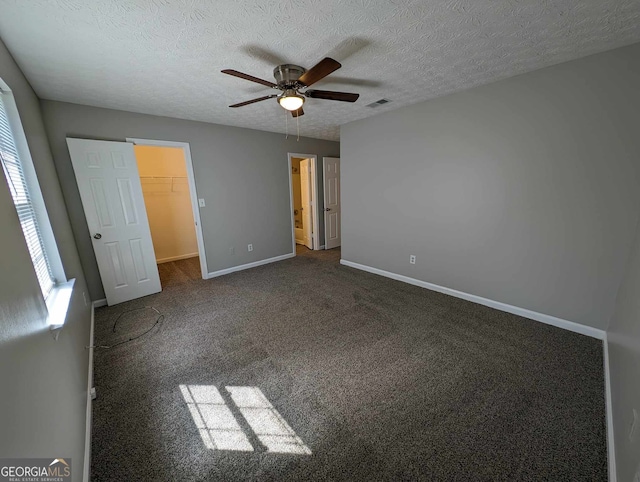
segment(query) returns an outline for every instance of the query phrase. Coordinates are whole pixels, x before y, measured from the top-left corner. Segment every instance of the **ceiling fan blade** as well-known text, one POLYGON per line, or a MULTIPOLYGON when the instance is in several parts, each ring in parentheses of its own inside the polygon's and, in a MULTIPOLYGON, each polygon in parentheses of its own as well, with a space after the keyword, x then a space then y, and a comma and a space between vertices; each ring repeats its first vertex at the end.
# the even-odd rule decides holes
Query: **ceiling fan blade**
POLYGON ((302 75, 298 80, 302 84, 308 87, 340 68, 341 64, 332 58, 326 57, 309 70, 302 75))
POLYGON ((294 118, 304 115, 304 112, 302 107, 299 108, 299 109, 295 111, 291 111, 291 113, 294 118))
POLYGON ((250 75, 231 69, 227 69, 220 71, 223 73, 254 82, 273 88, 278 87, 273 83, 250 75))
POLYGON ((314 90, 309 90, 305 92, 304 91, 304 95, 311 98, 316 98, 320 99, 333 100, 345 102, 355 102, 359 98, 359 94, 354 93, 338 92, 334 91, 314 90))
POLYGON ((277 94, 273 94, 271 95, 262 97, 243 102, 232 105, 228 107, 235 108, 240 107, 254 103, 277 97, 277 94))

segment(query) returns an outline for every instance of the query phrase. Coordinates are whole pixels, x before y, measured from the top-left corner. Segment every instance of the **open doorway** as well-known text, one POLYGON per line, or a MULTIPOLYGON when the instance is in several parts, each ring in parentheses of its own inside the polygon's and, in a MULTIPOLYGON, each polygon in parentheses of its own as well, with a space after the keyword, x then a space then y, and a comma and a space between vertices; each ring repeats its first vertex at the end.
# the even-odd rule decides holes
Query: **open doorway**
POLYGON ((173 147, 146 146, 138 145, 134 148, 149 225, 157 263, 158 265, 181 261, 165 268, 159 267, 162 286, 176 283, 179 279, 199 277, 199 259, 198 246, 194 219, 190 201, 186 164, 182 149, 173 147))
POLYGON ((319 239, 317 202, 316 164, 317 155, 288 153, 292 224, 292 250, 295 254, 302 246, 312 250, 320 249, 319 239))
POLYGON ((134 144, 134 150, 153 244, 161 280, 162 286, 181 283, 189 280, 208 277, 199 215, 198 202, 189 147, 186 143, 133 139, 126 139, 134 144))

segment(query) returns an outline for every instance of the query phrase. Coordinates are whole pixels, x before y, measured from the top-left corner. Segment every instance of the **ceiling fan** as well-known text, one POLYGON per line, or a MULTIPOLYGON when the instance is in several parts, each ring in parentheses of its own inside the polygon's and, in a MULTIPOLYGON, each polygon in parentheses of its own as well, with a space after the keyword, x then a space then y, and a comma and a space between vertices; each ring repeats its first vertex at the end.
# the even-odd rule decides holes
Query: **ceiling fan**
POLYGON ((261 84, 271 88, 281 90, 282 94, 273 94, 231 105, 231 109, 277 97, 279 105, 291 112, 293 117, 298 117, 305 114, 302 107, 306 97, 347 102, 355 102, 360 94, 320 90, 306 90, 313 84, 340 68, 341 64, 332 58, 326 57, 309 70, 297 65, 283 64, 276 67, 273 72, 276 83, 265 80, 231 69, 222 70, 223 73, 261 84))

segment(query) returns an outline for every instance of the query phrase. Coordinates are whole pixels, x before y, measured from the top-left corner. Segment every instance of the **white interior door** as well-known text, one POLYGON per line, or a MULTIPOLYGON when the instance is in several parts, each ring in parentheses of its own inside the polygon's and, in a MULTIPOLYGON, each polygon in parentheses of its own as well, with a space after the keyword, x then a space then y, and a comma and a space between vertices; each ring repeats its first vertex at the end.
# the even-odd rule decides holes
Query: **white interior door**
POLYGON ((300 161, 300 177, 301 187, 302 209, 303 233, 303 237, 304 245, 313 250, 312 216, 310 173, 310 159, 305 159, 300 161))
POLYGON ((325 225, 325 249, 331 249, 341 245, 341 219, 340 196, 340 158, 335 158, 325 157, 323 160, 323 183, 324 187, 325 225))
POLYGON ((66 138, 91 238, 108 304, 112 305, 161 291, 161 286, 133 147, 131 143, 66 138))

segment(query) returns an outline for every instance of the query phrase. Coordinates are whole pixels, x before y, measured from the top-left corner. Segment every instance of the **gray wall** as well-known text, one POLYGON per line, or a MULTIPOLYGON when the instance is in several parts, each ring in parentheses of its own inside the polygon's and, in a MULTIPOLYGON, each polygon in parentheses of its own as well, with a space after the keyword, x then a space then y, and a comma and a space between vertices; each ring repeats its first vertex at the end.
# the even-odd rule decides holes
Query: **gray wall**
MULTIPOLYGON (((122 141, 129 137, 186 142, 190 143, 198 196, 206 200, 206 207, 200 210, 208 268, 210 272, 290 253, 292 231, 287 153, 318 154, 318 169, 319 215, 323 214, 322 189, 322 156, 339 156, 339 144, 334 142, 291 136, 287 140, 284 135, 240 128, 77 105, 52 101, 41 101, 46 126, 79 251, 92 299, 105 298, 65 139, 67 136, 122 141), (250 254, 245 246, 253 244, 254 250, 250 254), (235 255, 230 253, 230 247, 235 247, 235 255)), ((323 216, 319 235, 324 239, 323 216)))
POLYGON ((614 315, 607 333, 609 355, 613 421, 614 423, 617 477, 621 481, 634 481, 634 474, 640 470, 640 428, 636 429, 636 434, 634 442, 629 441, 629 431, 633 421, 633 408, 640 414, 640 255, 640 224, 633 250, 629 260, 624 280, 619 291, 614 315))
POLYGON ((77 278, 67 321, 55 342, 46 324, 46 309, 4 176, 0 174, 0 258, 2 269, 0 281, 0 426, 0 457, 71 457, 74 480, 81 480, 84 453, 87 382, 89 353, 85 348, 89 341, 90 308, 84 304, 83 293, 86 287, 65 207, 42 121, 38 98, 0 40, 0 76, 13 91, 60 252, 67 277, 77 278))
POLYGON ((345 259, 593 327, 606 328, 611 316, 616 295, 632 243, 640 199, 640 137, 637 111, 640 104, 640 44, 596 55, 347 124, 341 130, 342 186, 342 255, 345 259), (417 265, 409 265, 409 254, 417 254, 417 265))

